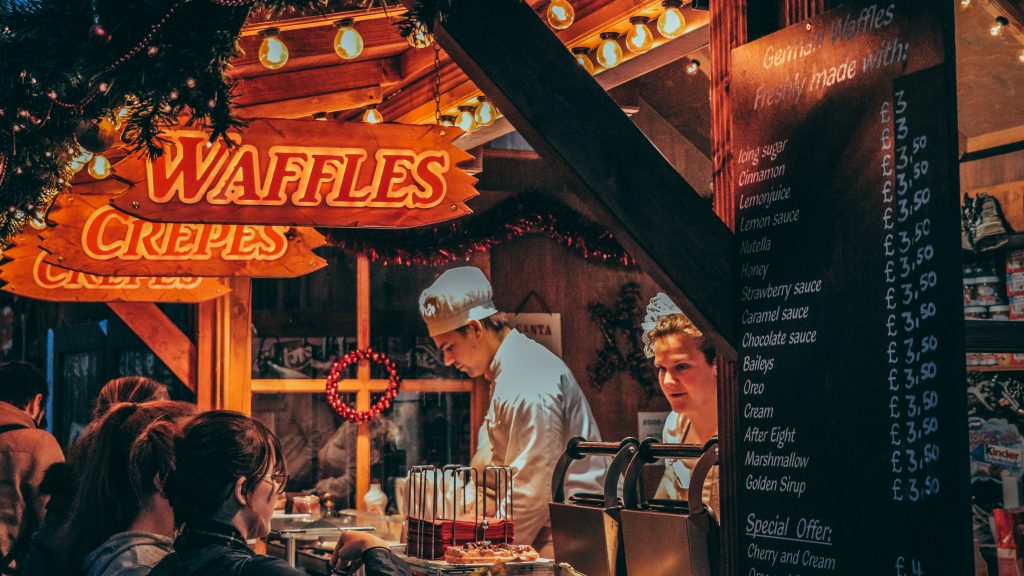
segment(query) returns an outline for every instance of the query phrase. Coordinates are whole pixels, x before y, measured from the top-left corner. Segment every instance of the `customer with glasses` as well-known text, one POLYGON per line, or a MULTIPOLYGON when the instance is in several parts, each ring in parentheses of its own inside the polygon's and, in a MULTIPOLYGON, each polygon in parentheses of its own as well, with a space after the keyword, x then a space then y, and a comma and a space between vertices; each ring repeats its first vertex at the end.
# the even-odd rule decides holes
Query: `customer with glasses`
MULTIPOLYGON (((285 491, 288 475, 279 440, 264 424, 238 413, 226 411, 211 411, 200 414, 189 423, 176 443, 176 468, 168 487, 176 518, 185 526, 173 545, 175 551, 163 559, 149 576, 306 576, 300 571, 280 559, 257 554, 250 549, 248 542, 268 535, 277 496, 285 491)), ((409 574, 408 568, 385 548, 365 544, 359 551, 361 561, 365 563, 367 576, 403 576, 409 574)), ((342 550, 352 537, 343 535, 337 549, 342 550)))

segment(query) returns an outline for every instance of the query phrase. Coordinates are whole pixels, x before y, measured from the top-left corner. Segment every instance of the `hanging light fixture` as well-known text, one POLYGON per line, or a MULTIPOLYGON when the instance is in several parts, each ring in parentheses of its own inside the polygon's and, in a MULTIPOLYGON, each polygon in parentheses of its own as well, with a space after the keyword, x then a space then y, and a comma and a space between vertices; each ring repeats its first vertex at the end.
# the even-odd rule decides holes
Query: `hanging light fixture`
POLYGON ((699 60, 694 59, 687 64, 686 69, 687 74, 691 75, 696 75, 700 68, 700 64, 699 60))
POLYGON ((639 54, 648 51, 653 45, 653 34, 648 26, 649 18, 642 16, 633 16, 629 20, 631 26, 626 35, 626 46, 631 52, 639 54))
POLYGON ((594 66, 588 55, 590 53, 590 49, 584 46, 577 46, 571 50, 579 64, 592 76, 595 72, 594 66))
POLYGON ((562 30, 567 28, 572 25, 575 15, 573 6, 566 0, 551 0, 546 10, 546 18, 550 26, 556 30, 562 30))
POLYGON ((353 19, 349 18, 345 18, 334 23, 338 29, 334 39, 334 48, 339 57, 348 60, 354 59, 361 55, 364 47, 363 39, 361 35, 353 26, 353 19))
POLYGON ((479 126, 489 126, 497 119, 498 113, 494 106, 486 97, 481 95, 477 97, 478 104, 474 113, 474 121, 479 126))
POLYGON ((287 47, 284 43, 278 36, 279 30, 276 28, 269 28, 260 32, 259 36, 262 39, 258 50, 258 58, 261 64, 268 69, 275 70, 284 66, 288 62, 289 54, 287 47))
POLYGON ((459 112, 454 123, 465 132, 469 132, 476 128, 475 113, 474 106, 468 105, 458 106, 459 112))
POLYGON ((111 164, 102 154, 96 154, 88 164, 88 172, 94 179, 103 179, 109 176, 111 172, 111 164))
POLYGON ((456 116, 450 115, 442 115, 439 120, 440 126, 446 127, 450 127, 455 125, 456 116))
POLYGON ((596 59, 599 64, 605 68, 613 68, 620 64, 623 58, 623 54, 620 46, 617 40, 620 35, 615 32, 606 32, 600 34, 601 42, 597 49, 596 59))
POLYGON ((39 210, 29 217, 28 222, 31 227, 38 230, 43 230, 47 228, 47 224, 46 217, 43 211, 39 210))
POLYGON ((686 21, 680 9, 682 4, 680 0, 663 0, 662 5, 665 9, 659 16, 657 22, 657 29, 662 36, 668 39, 676 38, 684 33, 686 25, 686 21))
POLYGON ((326 112, 317 112, 313 114, 312 118, 315 120, 320 121, 326 121, 327 117, 326 112))
POLYGON ((93 157, 93 153, 80 146, 79 147, 77 155, 71 160, 70 165, 73 171, 77 173, 91 161, 93 157))
POLYGON ((990 34, 993 36, 1000 36, 1003 32, 1003 31, 1009 23, 1008 19, 1002 16, 998 16, 990 29, 990 34))
POLYGON ((375 104, 369 104, 366 108, 362 116, 362 120, 364 123, 377 124, 382 123, 384 120, 382 115, 375 104))
POLYGON ((434 42, 434 38, 429 28, 425 23, 416 21, 411 33, 406 38, 408 44, 414 48, 425 48, 430 46, 434 42))

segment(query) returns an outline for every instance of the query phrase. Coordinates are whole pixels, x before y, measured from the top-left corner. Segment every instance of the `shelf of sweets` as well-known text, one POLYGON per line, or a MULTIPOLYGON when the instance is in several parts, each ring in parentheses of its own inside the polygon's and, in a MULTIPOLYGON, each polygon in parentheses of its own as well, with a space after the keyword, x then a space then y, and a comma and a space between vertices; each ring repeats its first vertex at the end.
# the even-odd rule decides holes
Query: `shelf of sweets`
POLYGON ((986 320, 965 320, 965 351, 969 353, 974 352, 1013 352, 1024 353, 1024 321, 986 320))
POLYGON ((967 372, 982 373, 1013 372, 1024 371, 1024 365, 1015 365, 1013 366, 967 366, 967 372))

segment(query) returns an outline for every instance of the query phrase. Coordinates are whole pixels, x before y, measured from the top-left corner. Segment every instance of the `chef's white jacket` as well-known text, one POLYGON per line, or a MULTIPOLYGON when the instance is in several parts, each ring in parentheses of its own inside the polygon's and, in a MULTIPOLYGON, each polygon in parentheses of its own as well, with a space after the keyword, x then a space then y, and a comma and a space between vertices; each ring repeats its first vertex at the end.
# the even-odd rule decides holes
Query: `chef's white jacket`
MULTIPOLYGON (((588 402, 568 367, 553 353, 516 330, 512 330, 503 340, 489 367, 494 379, 492 399, 483 426, 489 445, 478 448, 478 454, 491 450, 491 464, 513 467, 513 517, 515 524, 515 542, 519 544, 534 544, 539 532, 549 524, 549 503, 552 497, 551 488, 553 471, 569 440, 579 435, 590 441, 597 441, 602 438, 588 402)), ((607 469, 607 458, 591 457, 572 463, 565 483, 565 497, 578 492, 602 493, 602 483, 607 469)))

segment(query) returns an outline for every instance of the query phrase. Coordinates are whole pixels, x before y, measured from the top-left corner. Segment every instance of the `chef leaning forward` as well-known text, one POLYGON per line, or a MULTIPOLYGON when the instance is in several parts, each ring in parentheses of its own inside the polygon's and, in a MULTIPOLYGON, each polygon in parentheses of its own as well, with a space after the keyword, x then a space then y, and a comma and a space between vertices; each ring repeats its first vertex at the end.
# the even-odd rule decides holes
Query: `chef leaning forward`
MULTIPOLYGON (((420 295, 420 311, 430 335, 443 354, 446 365, 453 365, 471 377, 484 377, 492 387, 492 399, 482 427, 480 445, 473 462, 513 467, 513 509, 516 544, 531 544, 546 558, 553 554, 548 507, 551 497, 551 477, 558 459, 571 438, 578 436, 594 441, 600 440, 600 434, 589 404, 568 367, 550 351, 507 325, 503 314, 497 311, 492 300, 492 287, 481 271, 474 267, 461 267, 446 271, 420 295)), ((600 493, 607 465, 603 458, 588 458, 573 463, 565 483, 567 496, 579 492, 600 493)))

